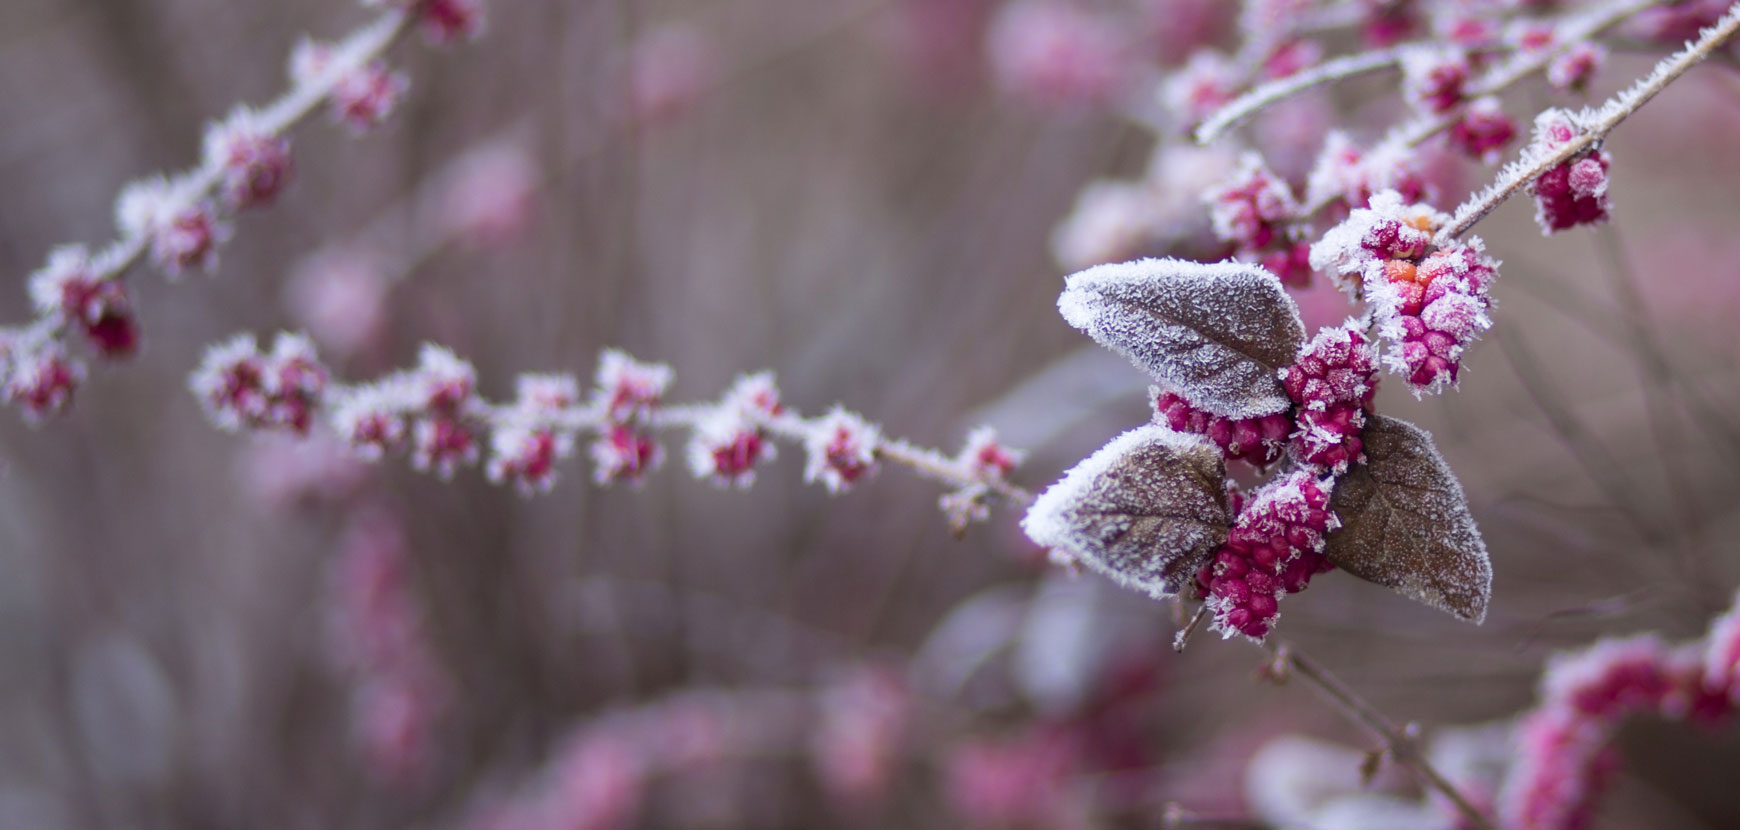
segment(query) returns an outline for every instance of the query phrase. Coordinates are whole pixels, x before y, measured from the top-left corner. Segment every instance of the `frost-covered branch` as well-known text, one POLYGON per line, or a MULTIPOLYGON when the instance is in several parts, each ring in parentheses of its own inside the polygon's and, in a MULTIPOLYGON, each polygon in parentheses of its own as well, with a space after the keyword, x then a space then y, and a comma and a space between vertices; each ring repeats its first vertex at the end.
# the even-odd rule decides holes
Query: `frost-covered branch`
POLYGON ((1336 58, 1278 80, 1262 84, 1244 93, 1218 109, 1198 126, 1194 133, 1194 140, 1200 144, 1210 143, 1235 124, 1265 107, 1311 87, 1394 66, 1400 62, 1400 49, 1385 49, 1336 58))
POLYGON ((29 289, 38 315, 33 322, 0 330, 0 370, 6 399, 19 404, 33 421, 64 407, 84 374, 83 364, 68 353, 69 331, 81 329, 93 350, 105 358, 123 358, 136 351, 139 334, 124 276, 145 257, 172 278, 187 270, 214 268, 218 246, 231 235, 229 219, 242 210, 269 204, 287 184, 293 171, 287 132, 322 107, 329 107, 334 119, 359 131, 374 126, 387 116, 408 85, 402 73, 390 71, 379 58, 413 26, 421 26, 432 42, 447 42, 477 34, 483 13, 475 0, 409 0, 391 3, 373 20, 336 43, 300 42, 290 60, 291 87, 280 97, 258 108, 238 107, 224 120, 207 125, 200 164, 175 175, 156 174, 124 188, 115 205, 119 237, 95 252, 79 244, 54 248, 43 267, 31 275, 29 289))
POLYGON ((1446 243, 1463 235, 1495 208, 1548 172, 1584 155, 1594 148, 1616 127, 1669 85, 1724 44, 1740 30, 1740 2, 1714 25, 1702 31, 1698 40, 1658 64, 1652 72, 1612 99, 1599 109, 1564 115, 1576 134, 1561 138, 1544 134, 1515 161, 1502 170, 1496 181, 1457 209, 1450 222, 1438 232, 1437 242, 1446 243))
MULTIPOLYGON (((1519 49, 1508 59, 1495 65, 1469 83, 1464 98, 1475 100, 1507 90, 1518 82, 1546 70, 1570 50, 1586 43, 1606 30, 1645 9, 1659 4, 1660 0, 1611 0, 1606 3, 1569 18, 1552 28, 1544 47, 1519 49)), ((1417 146, 1433 136, 1450 128, 1458 122, 1460 113, 1453 112, 1425 114, 1390 130, 1379 143, 1377 151, 1399 152, 1417 146)))
POLYGON ((574 375, 526 373, 518 378, 513 402, 489 402, 478 394, 475 368, 446 349, 426 344, 416 367, 350 386, 333 382, 306 336, 280 334, 267 352, 245 333, 211 348, 189 384, 215 424, 226 430, 284 430, 301 434, 321 424, 364 457, 377 458, 390 451, 408 451, 413 466, 449 477, 458 467, 477 463, 488 445, 487 476, 495 483, 512 482, 527 494, 554 486, 557 463, 573 455, 579 437, 587 435, 597 483, 636 482, 663 463, 664 451, 653 437, 657 430, 685 430, 691 434, 684 455, 693 474, 723 486, 748 487, 759 465, 775 457, 774 438, 800 445, 805 452, 805 479, 839 494, 873 475, 882 461, 904 466, 952 488, 940 503, 956 531, 987 516, 992 496, 1022 506, 1033 496, 1006 479, 1023 455, 1000 444, 988 427, 972 431, 960 453, 951 455, 884 436, 877 426, 841 408, 808 419, 785 407, 770 372, 742 376, 717 402, 666 407, 664 397, 674 373, 667 365, 642 363, 615 349, 602 354, 591 395, 583 397, 574 375))

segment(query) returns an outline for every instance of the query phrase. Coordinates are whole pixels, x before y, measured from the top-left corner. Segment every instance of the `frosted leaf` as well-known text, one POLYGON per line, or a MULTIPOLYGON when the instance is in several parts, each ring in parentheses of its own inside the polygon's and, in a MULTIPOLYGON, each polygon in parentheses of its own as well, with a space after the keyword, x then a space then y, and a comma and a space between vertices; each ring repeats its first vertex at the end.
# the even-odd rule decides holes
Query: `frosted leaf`
POLYGON ((1193 582, 1197 570, 1226 538, 1231 519, 1226 503, 1224 461, 1219 450, 1204 440, 1156 425, 1147 425, 1122 434, 1076 466, 1038 498, 1022 521, 1023 530, 1039 545, 1064 551, 1078 561, 1128 587, 1141 590, 1157 598, 1172 596, 1193 582))
POLYGON ((1330 535, 1324 554, 1332 563, 1355 576, 1396 590, 1401 594, 1477 623, 1483 620, 1490 596, 1491 568, 1487 552, 1456 478, 1435 448, 1429 434, 1406 421, 1371 414, 1362 436, 1368 463, 1356 467, 1337 484, 1330 505, 1342 522, 1342 529, 1330 535))
POLYGON ((1286 411, 1290 402, 1277 376, 1277 369, 1290 365, 1305 336, 1297 308, 1276 277, 1257 265, 1232 262, 1208 264, 1182 260, 1153 258, 1098 266, 1070 275, 1058 305, 1065 319, 1106 347, 1120 353, 1198 407, 1229 418, 1246 418, 1286 411))

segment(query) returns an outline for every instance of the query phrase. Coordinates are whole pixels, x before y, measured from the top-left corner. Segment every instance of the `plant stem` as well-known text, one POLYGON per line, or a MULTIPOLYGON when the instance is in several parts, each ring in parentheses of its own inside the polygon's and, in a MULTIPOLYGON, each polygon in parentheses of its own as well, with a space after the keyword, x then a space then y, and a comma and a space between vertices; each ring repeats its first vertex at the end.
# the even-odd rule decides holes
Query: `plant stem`
POLYGON ((1262 646, 1288 669, 1314 686, 1346 715, 1375 735, 1383 742, 1390 757, 1419 776, 1423 784, 1447 798, 1470 825, 1483 830, 1493 830, 1493 825, 1455 786, 1432 766, 1419 751, 1416 739, 1407 731, 1399 727, 1328 671, 1287 643, 1274 644, 1266 642, 1262 646))
POLYGON ((1740 3, 1736 3, 1717 23, 1701 32, 1697 41, 1658 65, 1654 71, 1611 100, 1599 111, 1586 111, 1574 119, 1582 129, 1582 133, 1554 151, 1531 157, 1528 153, 1502 171, 1498 180, 1479 195, 1459 207, 1453 219, 1437 236, 1438 243, 1443 244, 1463 235, 1490 212, 1545 173, 1589 151, 1616 127, 1688 70, 1707 58, 1740 30, 1740 3))

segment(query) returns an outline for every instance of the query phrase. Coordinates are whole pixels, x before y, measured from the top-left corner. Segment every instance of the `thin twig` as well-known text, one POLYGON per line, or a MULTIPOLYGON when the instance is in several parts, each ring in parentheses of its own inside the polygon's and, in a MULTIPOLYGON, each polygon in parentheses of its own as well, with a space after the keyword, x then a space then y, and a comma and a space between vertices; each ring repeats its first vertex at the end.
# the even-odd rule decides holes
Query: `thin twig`
POLYGON ((1345 714, 1379 738, 1384 744, 1390 758, 1418 775, 1424 785, 1438 792, 1450 801, 1471 827, 1493 830, 1493 825, 1451 782, 1435 769, 1420 752, 1416 740, 1409 732, 1397 726, 1373 706, 1332 674, 1289 644, 1265 642, 1263 647, 1288 669, 1315 687, 1345 714))
POLYGON ((1384 49, 1337 58, 1277 80, 1259 85, 1239 96, 1210 115, 1195 131, 1194 140, 1199 144, 1208 144, 1230 127, 1266 106, 1314 86, 1339 80, 1397 65, 1401 55, 1401 49, 1384 49))
POLYGON ((1736 3, 1716 24, 1704 30, 1697 41, 1657 66, 1654 71, 1611 100, 1599 111, 1586 110, 1571 119, 1582 129, 1579 135, 1551 152, 1532 154, 1526 151, 1523 157, 1505 168, 1495 183, 1457 209, 1453 218, 1437 236, 1437 243, 1444 244, 1463 235, 1490 212, 1545 173, 1591 150, 1616 127, 1688 70, 1705 59, 1740 29, 1740 3, 1736 3))

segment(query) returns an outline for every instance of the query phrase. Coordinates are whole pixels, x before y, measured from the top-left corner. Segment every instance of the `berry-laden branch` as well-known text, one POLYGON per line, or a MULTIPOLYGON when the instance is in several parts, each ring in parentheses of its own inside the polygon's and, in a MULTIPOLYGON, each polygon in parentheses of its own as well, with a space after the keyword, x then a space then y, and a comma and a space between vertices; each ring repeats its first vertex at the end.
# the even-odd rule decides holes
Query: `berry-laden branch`
MULTIPOLYGON (((1596 201, 1605 195, 1606 163, 1597 147, 1607 134, 1687 71, 1710 56, 1740 30, 1740 3, 1736 3, 1718 22, 1702 31, 1697 41, 1658 64, 1654 70, 1598 109, 1573 113, 1549 109, 1537 119, 1537 140, 1519 159, 1506 166, 1494 183, 1458 208, 1451 219, 1437 234, 1438 244, 1445 244, 1469 232, 1479 221, 1513 195, 1556 171, 1563 171, 1567 196, 1574 197, 1585 191, 1596 201)), ((1548 232, 1587 220, 1578 217, 1563 224, 1548 220, 1548 232)), ((1543 218, 1552 217, 1552 209, 1543 203, 1543 218)))
POLYGON ((377 18, 335 43, 300 42, 288 62, 291 86, 282 96, 258 108, 242 106, 206 128, 200 164, 179 174, 154 174, 125 187, 115 205, 119 237, 95 252, 82 245, 61 245, 49 253, 46 264, 30 276, 29 291, 38 316, 31 323, 0 329, 0 395, 19 406, 33 423, 66 407, 85 373, 84 364, 68 352, 71 331, 81 331, 92 350, 102 358, 127 358, 137 350, 140 332, 124 275, 145 257, 172 279, 189 270, 215 268, 218 247, 232 235, 229 220, 241 211, 270 204, 291 180, 292 161, 286 132, 324 106, 335 120, 360 133, 385 119, 409 85, 403 74, 388 69, 380 57, 414 26, 420 26, 431 42, 440 44, 476 36, 484 21, 479 0, 392 0, 377 18))
POLYGON ((953 456, 883 436, 879 427, 840 407, 808 419, 785 407, 771 372, 744 375, 716 402, 666 407, 663 399, 674 374, 668 365, 638 362, 617 349, 602 353, 590 395, 584 398, 573 375, 522 374, 514 401, 494 404, 478 395, 475 368, 443 347, 425 344, 416 366, 367 383, 346 385, 333 382, 306 336, 280 334, 266 353, 245 333, 210 348, 189 384, 215 424, 226 430, 287 430, 301 435, 321 423, 364 457, 377 458, 391 451, 407 450, 413 467, 448 477, 460 466, 477 463, 487 442, 486 474, 493 483, 512 483, 528 495, 554 486, 557 462, 572 456, 581 433, 592 436, 588 449, 597 483, 636 482, 663 462, 664 451, 652 435, 658 429, 682 429, 691 433, 684 455, 693 474, 723 486, 751 486, 758 466, 776 456, 775 438, 802 445, 806 456, 805 479, 839 494, 872 475, 883 461, 904 466, 952 488, 940 504, 956 532, 987 516, 992 496, 1022 506, 1033 496, 1007 479, 1023 454, 1000 444, 988 426, 972 431, 961 451, 953 456))

